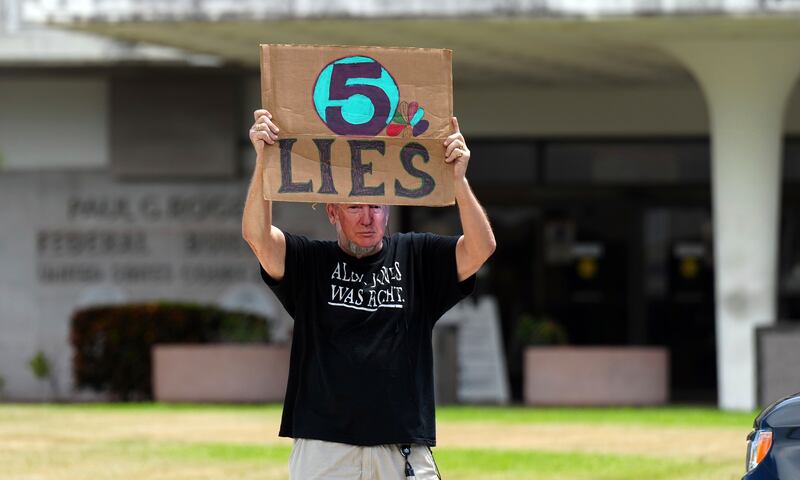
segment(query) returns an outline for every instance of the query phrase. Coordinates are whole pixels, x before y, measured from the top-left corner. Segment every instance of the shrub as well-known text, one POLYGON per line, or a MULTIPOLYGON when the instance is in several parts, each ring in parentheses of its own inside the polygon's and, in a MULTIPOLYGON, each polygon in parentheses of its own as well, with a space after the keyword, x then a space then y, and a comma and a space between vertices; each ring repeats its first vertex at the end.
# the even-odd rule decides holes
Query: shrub
POLYGON ((535 317, 529 314, 523 314, 519 320, 515 334, 517 341, 524 346, 561 345, 568 343, 568 337, 564 327, 550 317, 535 317))
MULTIPOLYGON (((50 359, 46 356, 44 352, 40 350, 28 360, 28 365, 34 377, 41 382, 49 380, 50 395, 56 394, 57 390, 57 385, 50 359)), ((47 394, 43 394, 42 400, 44 401, 47 394)))
POLYGON ((190 304, 160 302, 154 303, 87 308, 76 312, 71 319, 71 342, 74 351, 73 368, 76 386, 110 393, 117 400, 143 400, 152 398, 151 367, 151 347, 158 343, 218 343, 269 342, 269 333, 267 319, 256 315, 223 310, 215 307, 190 304))
POLYGON ((35 378, 41 381, 50 377, 51 373, 51 368, 49 360, 41 350, 29 360, 29 366, 35 378))

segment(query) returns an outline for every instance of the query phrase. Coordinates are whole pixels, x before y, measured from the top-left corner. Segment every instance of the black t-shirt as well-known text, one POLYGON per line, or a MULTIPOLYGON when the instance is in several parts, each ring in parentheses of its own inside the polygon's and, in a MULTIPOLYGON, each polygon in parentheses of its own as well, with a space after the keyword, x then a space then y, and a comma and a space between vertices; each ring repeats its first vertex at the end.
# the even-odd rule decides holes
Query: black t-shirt
POLYGON ((307 438, 357 445, 374 445, 398 443, 420 443, 435 446, 435 426, 431 335, 434 324, 445 312, 474 289, 474 277, 458 283, 455 250, 457 238, 418 233, 396 234, 384 238, 383 248, 376 254, 358 259, 343 252, 335 241, 318 241, 286 233, 285 275, 278 283, 262 269, 262 276, 295 321, 288 382, 279 436, 307 438))

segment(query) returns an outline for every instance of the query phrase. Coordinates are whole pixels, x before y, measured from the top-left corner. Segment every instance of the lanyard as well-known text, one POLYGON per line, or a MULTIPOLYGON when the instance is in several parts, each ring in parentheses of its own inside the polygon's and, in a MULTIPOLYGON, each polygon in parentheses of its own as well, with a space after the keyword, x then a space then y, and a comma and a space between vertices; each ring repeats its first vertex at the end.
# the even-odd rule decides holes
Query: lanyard
POLYGON ((399 445, 400 451, 405 460, 405 476, 407 480, 416 480, 415 474, 413 468, 409 462, 409 456, 411 452, 411 448, 410 445, 399 445))

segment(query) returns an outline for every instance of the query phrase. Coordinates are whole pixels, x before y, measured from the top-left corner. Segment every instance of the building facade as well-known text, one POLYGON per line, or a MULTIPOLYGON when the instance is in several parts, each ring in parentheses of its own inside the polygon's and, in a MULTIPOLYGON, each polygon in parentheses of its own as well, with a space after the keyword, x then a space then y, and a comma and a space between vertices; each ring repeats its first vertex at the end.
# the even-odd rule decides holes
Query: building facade
MULTIPOLYGON (((498 298, 512 384, 519 392, 519 368, 513 331, 523 315, 546 316, 560 321, 574 344, 665 345, 672 351, 672 388, 675 401, 716 401, 725 409, 753 409, 757 401, 756 328, 800 316, 800 252, 795 185, 800 179, 800 93, 796 87, 800 65, 799 1, 549 1, 404 3, 300 0, 274 3, 203 1, 170 2, 4 1, 0 52, 0 257, 6 266, 0 274, 0 368, 8 398, 36 398, 41 388, 25 369, 25 360, 41 349, 55 360, 62 396, 82 398, 71 386, 68 318, 76 308, 94 303, 170 297, 245 307, 281 317, 255 276, 247 250, 238 239, 238 215, 252 161, 246 131, 258 102, 257 43, 316 43, 433 46, 453 49, 455 110, 474 152, 469 175, 496 228, 499 248, 482 275, 480 293, 498 298), (165 20, 148 31, 123 23, 98 27, 103 35, 45 26, 44 22, 165 20), (184 37, 162 33, 195 24, 184 37)), ((395 228, 457 233, 454 209, 396 209, 395 228)), ((303 205, 279 205, 278 225, 315 236, 330 236, 319 211, 303 205)))

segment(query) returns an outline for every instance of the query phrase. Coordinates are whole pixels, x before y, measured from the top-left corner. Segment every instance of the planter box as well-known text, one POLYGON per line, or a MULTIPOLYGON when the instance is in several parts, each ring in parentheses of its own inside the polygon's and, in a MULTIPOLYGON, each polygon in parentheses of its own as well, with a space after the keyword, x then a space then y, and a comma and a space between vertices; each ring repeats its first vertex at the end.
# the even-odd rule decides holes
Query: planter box
POLYGON ((660 405, 669 401, 669 355, 666 348, 632 347, 527 347, 524 357, 524 403, 531 405, 614 406, 660 405))
POLYGON ((152 348, 153 362, 152 376, 155 401, 174 402, 280 402, 284 398, 288 374, 290 350, 288 346, 229 344, 214 344, 210 345, 157 345, 152 348))

